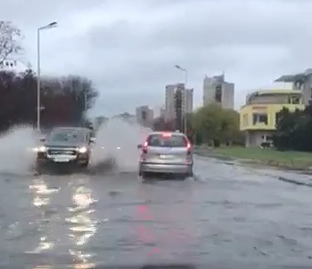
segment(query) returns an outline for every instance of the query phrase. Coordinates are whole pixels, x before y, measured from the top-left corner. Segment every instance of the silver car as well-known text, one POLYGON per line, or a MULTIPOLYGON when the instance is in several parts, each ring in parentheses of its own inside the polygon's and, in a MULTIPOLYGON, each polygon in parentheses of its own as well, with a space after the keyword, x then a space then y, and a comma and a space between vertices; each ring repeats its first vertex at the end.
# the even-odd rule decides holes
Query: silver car
POLYGON ((169 174, 182 176, 184 178, 193 176, 193 154, 192 147, 186 135, 178 132, 151 132, 148 136, 144 144, 137 147, 141 150, 139 165, 139 176, 146 177, 150 174, 169 174))
POLYGON ((44 138, 40 139, 40 143, 37 147, 33 148, 36 153, 36 162, 37 170, 40 170, 44 167, 51 164, 74 164, 84 168, 88 166, 90 158, 91 152, 91 148, 94 143, 95 142, 90 130, 86 128, 68 127, 59 127, 54 129, 44 138))

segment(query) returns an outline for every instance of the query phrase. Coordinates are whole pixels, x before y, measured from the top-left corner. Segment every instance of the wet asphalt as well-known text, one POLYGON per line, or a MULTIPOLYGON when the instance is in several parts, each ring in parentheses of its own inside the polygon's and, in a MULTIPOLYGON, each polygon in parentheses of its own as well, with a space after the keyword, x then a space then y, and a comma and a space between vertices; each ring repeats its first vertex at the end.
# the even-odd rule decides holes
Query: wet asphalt
POLYGON ((157 264, 162 265, 177 264, 192 265, 196 268, 312 268, 312 188, 280 181, 281 173, 290 179, 299 179, 310 180, 306 176, 278 171, 243 167, 204 157, 195 157, 195 177, 185 180, 162 180, 152 179, 144 182, 138 178, 137 171, 120 171, 113 169, 89 174, 35 175, 0 175, 0 268, 68 268, 113 268, 125 268, 117 266, 128 266, 132 268, 141 268, 145 264, 157 264))

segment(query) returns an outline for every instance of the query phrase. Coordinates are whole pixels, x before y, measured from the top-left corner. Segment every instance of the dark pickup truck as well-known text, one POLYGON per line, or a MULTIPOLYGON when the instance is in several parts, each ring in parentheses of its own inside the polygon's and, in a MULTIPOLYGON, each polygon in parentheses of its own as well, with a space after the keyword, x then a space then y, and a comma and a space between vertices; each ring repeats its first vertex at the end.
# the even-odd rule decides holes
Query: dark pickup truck
POLYGON ((52 164, 74 164, 78 166, 83 168, 87 168, 90 160, 92 146, 95 142, 95 140, 90 129, 86 128, 74 127, 59 127, 53 129, 45 138, 41 138, 38 146, 33 149, 37 153, 36 162, 37 170, 40 171, 44 166, 52 164))

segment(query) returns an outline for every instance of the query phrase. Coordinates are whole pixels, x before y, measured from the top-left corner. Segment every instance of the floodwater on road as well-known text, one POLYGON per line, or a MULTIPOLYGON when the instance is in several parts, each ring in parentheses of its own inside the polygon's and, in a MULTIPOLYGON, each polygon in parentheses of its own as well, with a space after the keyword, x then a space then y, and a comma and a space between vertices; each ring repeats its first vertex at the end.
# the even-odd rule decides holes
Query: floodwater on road
POLYGON ((312 229, 311 188, 282 182, 272 173, 225 164, 219 161, 202 157, 195 157, 195 178, 183 181, 175 180, 152 180, 143 182, 138 179, 136 171, 113 171, 94 174, 50 175, 35 176, 29 175, 0 175, 0 268, 40 268, 51 265, 43 268, 64 268, 69 265, 75 268, 91 268, 96 265, 102 268, 107 265, 136 265, 138 269, 144 264, 188 264, 199 265, 203 268, 277 268, 288 265, 290 269, 302 266, 312 267, 312 229))

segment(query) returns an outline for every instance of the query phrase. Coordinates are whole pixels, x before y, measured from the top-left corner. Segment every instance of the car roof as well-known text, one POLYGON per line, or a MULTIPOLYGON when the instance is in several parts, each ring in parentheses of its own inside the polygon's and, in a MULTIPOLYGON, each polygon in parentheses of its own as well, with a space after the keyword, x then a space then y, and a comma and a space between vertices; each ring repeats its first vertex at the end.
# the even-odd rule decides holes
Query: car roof
POLYGON ((148 135, 148 136, 153 135, 162 135, 164 133, 171 133, 173 135, 181 136, 185 136, 185 134, 180 132, 168 131, 152 131, 154 132, 150 132, 148 135))

